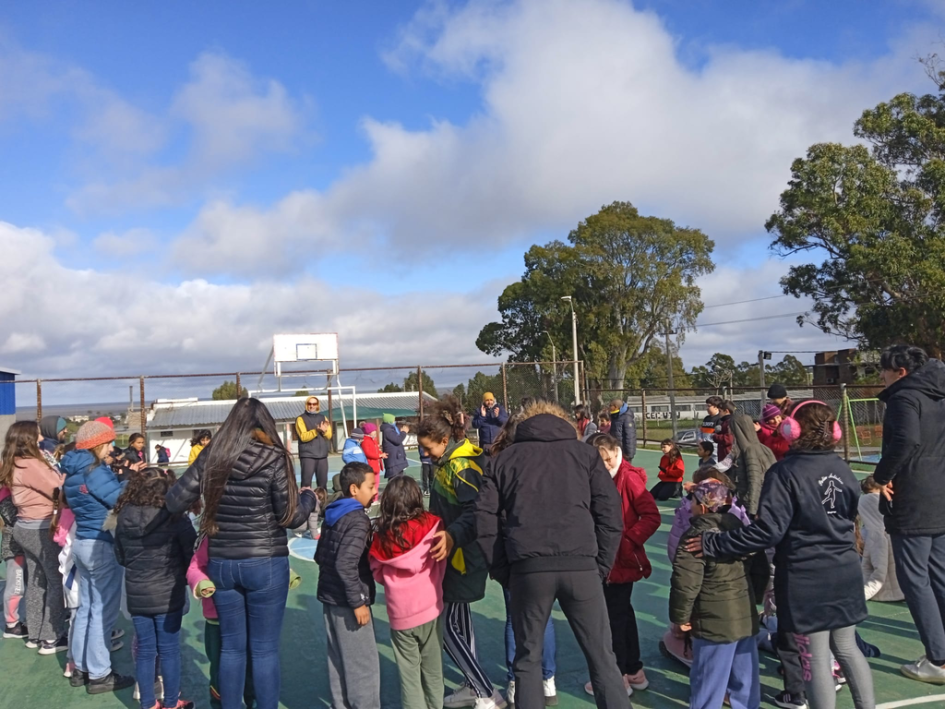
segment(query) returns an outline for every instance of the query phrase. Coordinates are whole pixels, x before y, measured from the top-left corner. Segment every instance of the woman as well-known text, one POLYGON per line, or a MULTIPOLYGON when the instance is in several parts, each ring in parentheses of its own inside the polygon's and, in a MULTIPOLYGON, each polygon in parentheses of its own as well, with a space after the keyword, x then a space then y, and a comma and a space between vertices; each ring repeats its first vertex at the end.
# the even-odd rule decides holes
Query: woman
POLYGON ((314 476, 318 487, 327 487, 328 477, 328 463, 327 458, 330 451, 331 427, 325 415, 320 412, 320 402, 317 397, 309 396, 305 403, 305 412, 296 419, 295 427, 299 440, 298 448, 301 467, 302 488, 311 487, 314 476))
POLYGON ((261 401, 244 397, 237 401, 218 434, 167 495, 166 506, 171 514, 183 514, 203 495, 204 508, 199 531, 210 539, 207 574, 217 587, 213 598, 219 616, 222 644, 220 667, 220 688, 223 709, 241 709, 248 653, 252 653, 252 670, 258 709, 278 709, 280 688, 279 641, 289 586, 288 542, 286 529, 300 526, 312 512, 317 500, 311 488, 297 489, 292 458, 279 437, 273 417, 261 401))
POLYGON ((199 430, 190 442, 192 447, 191 448, 188 459, 188 465, 193 465, 199 455, 206 446, 208 446, 211 440, 211 432, 208 430, 199 430))
POLYGON ((62 587, 62 578, 58 566, 59 546, 52 541, 49 530, 63 478, 53 459, 39 449, 39 443, 43 440, 38 424, 31 421, 13 423, 7 433, 0 471, 0 487, 5 486, 10 488, 18 516, 12 537, 24 552, 27 576, 26 599, 28 639, 27 648, 39 648, 39 654, 50 655, 67 650, 65 615, 62 587))
POLYGON ((145 437, 140 433, 133 433, 129 438, 129 447, 123 451, 123 458, 133 465, 138 464, 147 464, 147 458, 144 450, 146 443, 145 437))
POLYGON ((72 549, 73 558, 79 577, 79 604, 72 629, 71 650, 75 665, 72 677, 73 686, 81 686, 85 681, 89 695, 115 691, 134 685, 134 678, 115 673, 111 667, 111 633, 118 616, 122 585, 122 571, 115 556, 113 536, 102 528, 109 512, 116 504, 123 487, 113 471, 105 462, 110 453, 115 436, 113 429, 98 420, 82 424, 76 435, 76 448, 64 455, 60 465, 66 476, 63 488, 65 497, 75 516, 76 534, 72 549))
POLYGON ((584 442, 588 442, 591 437, 598 432, 598 427, 587 408, 582 403, 574 407, 575 424, 577 428, 580 439, 584 442))

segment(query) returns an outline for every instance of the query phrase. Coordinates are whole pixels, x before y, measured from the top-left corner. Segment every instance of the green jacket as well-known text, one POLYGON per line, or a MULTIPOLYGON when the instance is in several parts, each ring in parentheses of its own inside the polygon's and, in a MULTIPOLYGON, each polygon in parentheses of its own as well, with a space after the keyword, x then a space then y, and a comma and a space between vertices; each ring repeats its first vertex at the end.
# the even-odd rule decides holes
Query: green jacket
POLYGON ((460 442, 452 441, 442 457, 434 465, 434 475, 429 504, 430 511, 442 519, 445 527, 454 540, 454 547, 449 558, 443 584, 444 602, 470 603, 484 598, 488 571, 484 557, 476 539, 475 504, 481 485, 484 463, 482 450, 465 439, 460 442))
POLYGON ((733 643, 758 633, 758 615, 755 600, 762 598, 768 575, 767 559, 763 553, 753 555, 748 559, 709 559, 697 557, 684 550, 685 540, 706 533, 731 531, 742 527, 742 522, 732 514, 725 512, 694 516, 690 528, 682 537, 674 559, 670 597, 670 620, 677 625, 691 623, 694 637, 718 643, 733 643))

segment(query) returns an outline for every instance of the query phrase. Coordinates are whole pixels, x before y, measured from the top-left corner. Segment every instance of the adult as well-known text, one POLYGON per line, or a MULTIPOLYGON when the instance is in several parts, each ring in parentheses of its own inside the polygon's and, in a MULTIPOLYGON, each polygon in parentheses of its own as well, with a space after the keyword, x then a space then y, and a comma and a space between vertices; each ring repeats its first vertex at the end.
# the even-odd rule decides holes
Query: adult
POLYGON ((55 512, 55 502, 63 482, 63 477, 53 459, 39 449, 39 444, 43 439, 38 425, 31 421, 16 422, 8 429, 0 468, 0 487, 9 487, 17 513, 17 518, 12 537, 25 554, 27 584, 25 593, 28 635, 27 648, 39 648, 40 655, 48 655, 67 650, 65 614, 61 575, 58 564, 59 546, 52 540, 49 528, 55 512))
POLYGON ((880 357, 881 377, 886 388, 877 396, 885 405, 881 459, 873 475, 875 482, 884 487, 880 508, 885 517, 885 525, 892 541, 898 580, 925 649, 924 657, 900 667, 902 674, 915 680, 940 684, 945 683, 945 514, 945 486, 942 482, 945 471, 945 364, 936 359, 930 359, 922 348, 905 345, 895 345, 884 349, 880 357))
POLYGON ((50 453, 54 453, 57 446, 64 442, 68 434, 67 425, 67 421, 62 417, 56 415, 44 416, 40 421, 39 426, 42 439, 39 445, 40 450, 50 453))
POLYGON ((476 527, 480 546, 494 578, 509 586, 511 611, 516 648, 513 666, 516 684, 516 706, 520 709, 544 708, 541 662, 545 629, 556 598, 564 612, 587 661, 598 708, 627 709, 627 692, 611 645, 611 633, 602 583, 611 572, 623 532, 620 496, 596 448, 580 442, 564 411, 552 404, 539 403, 526 410, 516 432, 514 444, 495 457, 483 481, 482 490, 476 504, 476 527))
POLYGON ((119 612, 123 574, 114 552, 114 540, 111 533, 103 529, 106 518, 115 505, 124 487, 106 461, 110 454, 115 437, 114 430, 102 422, 92 421, 82 425, 76 433, 75 449, 65 454, 59 465, 66 476, 63 489, 66 500, 75 515, 76 534, 72 552, 79 579, 79 603, 71 632, 71 653, 75 666, 72 677, 73 687, 85 683, 89 695, 120 690, 135 684, 135 678, 114 673, 111 666, 111 634, 119 612))
POLYGON ((577 428, 580 439, 584 442, 588 442, 590 438, 598 432, 598 428, 590 412, 586 406, 582 404, 578 404, 573 408, 575 424, 577 428))
POLYGON ((788 452, 789 442, 781 435, 780 426, 784 416, 776 404, 767 404, 763 408, 761 422, 756 425, 757 436, 760 441, 771 450, 777 461, 782 460, 788 452))
POLYGON ((408 467, 408 463, 404 443, 409 429, 407 423, 402 419, 397 419, 391 414, 384 414, 380 432, 382 436, 382 451, 387 457, 385 461, 385 478, 389 480, 403 474, 408 467))
POLYGON ((140 433, 132 433, 129 438, 129 446, 123 452, 123 458, 128 461, 132 465, 139 464, 147 465, 147 457, 144 451, 146 445, 146 441, 144 435, 140 433))
POLYGON ((785 385, 778 383, 774 383, 769 388, 767 392, 767 396, 770 401, 780 409, 783 417, 787 417, 795 407, 793 400, 789 397, 785 385))
POLYGON ((722 416, 721 407, 723 403, 723 399, 718 396, 711 396, 706 399, 706 408, 707 414, 703 419, 700 430, 700 440, 709 441, 713 441, 713 435, 722 416))
POLYGON ((259 709, 278 709, 280 688, 279 642, 289 585, 287 528, 298 528, 312 513, 317 499, 310 488, 298 491, 292 458, 281 441, 272 415, 261 401, 244 397, 237 401, 217 435, 166 496, 166 507, 173 515, 187 512, 203 495, 204 507, 199 531, 210 539, 207 574, 217 587, 213 598, 219 617, 221 634, 220 687, 223 709, 240 709, 243 705, 247 655, 251 652, 253 681, 259 709))
POLYGON ((317 397, 311 396, 306 399, 304 412, 296 420, 295 426, 299 441, 298 451, 301 467, 301 484, 303 488, 312 486, 313 476, 318 487, 326 487, 328 480, 328 456, 330 451, 331 429, 328 419, 321 411, 320 401, 317 397))
POLYGON ((753 518, 758 512, 761 492, 766 473, 777 462, 771 449, 761 443, 755 430, 754 423, 750 417, 744 414, 733 415, 731 423, 735 444, 733 450, 734 462, 728 474, 735 484, 738 501, 753 518))
POLYGON ((635 425, 635 415, 626 402, 619 399, 613 399, 610 403, 609 408, 611 423, 609 434, 619 442, 624 460, 631 464, 636 452, 637 440, 635 425))
POLYGON ((492 445, 502 428, 508 420, 509 415, 505 408, 496 402, 495 396, 490 392, 486 392, 483 396, 482 405, 474 413, 471 426, 479 431, 479 445, 487 455, 490 453, 492 445))

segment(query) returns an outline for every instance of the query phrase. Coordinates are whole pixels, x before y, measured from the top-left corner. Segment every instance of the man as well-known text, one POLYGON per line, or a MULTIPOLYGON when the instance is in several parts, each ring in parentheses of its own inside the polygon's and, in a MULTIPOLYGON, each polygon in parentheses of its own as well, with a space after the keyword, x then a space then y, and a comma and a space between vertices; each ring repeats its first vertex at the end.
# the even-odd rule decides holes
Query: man
POLYGON ((619 399, 613 399, 609 405, 609 409, 611 421, 610 435, 620 443, 624 459, 631 464, 636 452, 636 444, 637 440, 635 426, 635 416, 626 403, 619 399))
POLYGON ((713 442, 713 454, 716 453, 716 445, 712 439, 721 418, 721 407, 724 400, 718 396, 711 396, 706 399, 706 405, 707 415, 703 420, 700 431, 700 440, 705 441, 713 442))
POLYGON ((921 348, 895 344, 881 353, 881 375, 885 388, 877 397, 885 403, 882 456, 874 474, 875 481, 884 486, 880 508, 884 515, 886 529, 891 537, 898 579, 925 650, 925 656, 899 668, 905 676, 922 682, 945 684, 945 509, 945 365, 940 360, 930 359, 921 348))
POLYGON ((393 414, 384 413, 383 422, 380 428, 380 432, 382 436, 382 452, 387 455, 385 462, 385 476, 388 480, 403 474, 409 465, 404 445, 408 430, 408 424, 401 418, 395 418, 393 414))
POLYGON ((795 406, 794 402, 788 397, 787 391, 784 385, 779 383, 774 383, 769 388, 767 394, 768 399, 781 410, 782 416, 786 417, 791 414, 795 406))
POLYGON ((723 400, 720 406, 720 418, 718 419, 712 439, 716 446, 716 457, 721 464, 729 454, 734 444, 734 437, 731 427, 731 419, 736 410, 735 404, 729 400, 723 400))
POLYGON ((627 692, 612 648, 610 627, 602 583, 612 568, 623 532, 621 500, 597 449, 577 440, 576 431, 564 411, 554 404, 538 401, 523 412, 524 419, 517 427, 514 444, 497 454, 484 476, 476 505, 477 538, 493 577, 510 590, 510 609, 516 646, 513 668, 516 683, 515 706, 519 709, 544 709, 544 697, 541 661, 545 629, 556 599, 565 615, 588 663, 596 704, 601 709, 628 709, 627 692))
POLYGON ((58 445, 65 442, 68 433, 66 420, 64 418, 54 415, 43 417, 40 422, 40 430, 43 440, 39 444, 40 449, 49 453, 53 453, 58 445))
POLYGON ((471 426, 479 431, 479 445, 487 455, 491 451, 492 444, 509 417, 509 413, 501 405, 497 404, 495 397, 491 392, 485 392, 482 405, 474 414, 471 426))

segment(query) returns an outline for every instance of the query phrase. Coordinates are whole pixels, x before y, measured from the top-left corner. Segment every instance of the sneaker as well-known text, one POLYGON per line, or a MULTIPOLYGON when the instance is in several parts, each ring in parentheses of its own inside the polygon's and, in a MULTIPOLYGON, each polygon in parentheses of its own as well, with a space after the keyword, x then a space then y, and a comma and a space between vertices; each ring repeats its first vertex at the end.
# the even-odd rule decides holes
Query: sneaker
POLYGON ((481 698, 477 698, 474 705, 476 709, 504 709, 508 706, 506 701, 499 692, 494 690, 491 697, 481 698))
POLYGON ((41 643, 39 640, 27 639, 26 644, 25 642, 25 647, 29 649, 36 649, 40 647, 41 643))
POLYGON ((133 677, 120 675, 112 671, 105 677, 98 679, 89 679, 86 688, 88 694, 100 694, 118 691, 132 686, 136 683, 133 677))
POLYGON ((117 628, 112 631, 111 636, 111 641, 115 641, 125 636, 125 631, 119 628, 117 628))
POLYGON ((506 693, 506 700, 509 706, 514 705, 515 701, 515 681, 511 680, 508 685, 506 693))
POLYGON ((75 670, 75 666, 73 662, 67 661, 64 667, 63 672, 63 676, 66 678, 71 678, 74 670, 75 670))
MULTIPOLYGON (((195 705, 194 701, 184 700, 180 700, 179 698, 178 703, 171 709, 194 709, 195 705)), ((163 709, 167 709, 166 707, 163 709)))
POLYGON ((624 675, 625 681, 629 683, 633 690, 637 691, 641 691, 645 690, 650 686, 643 669, 640 669, 637 673, 626 675, 624 675))
POLYGON ((775 705, 784 709, 810 709, 807 701, 801 696, 792 694, 786 691, 782 691, 776 695, 773 699, 775 705))
MULTIPOLYGON (((624 686, 626 690, 628 697, 632 696, 634 691, 632 687, 629 683, 627 679, 628 676, 625 675, 622 677, 624 686)), ((594 691, 593 687, 592 682, 588 681, 584 686, 585 692, 589 695, 594 696, 594 691)))
POLYGON ((899 669, 904 676, 917 681, 940 685, 945 684, 945 668, 937 666, 929 662, 927 658, 924 656, 915 662, 904 665, 899 669))
POLYGON ((55 641, 44 641, 42 642, 38 652, 39 655, 53 655, 60 652, 64 652, 68 650, 68 641, 66 635, 55 641))
POLYGON ((70 678, 70 687, 75 688, 86 686, 89 681, 88 673, 74 668, 73 667, 70 678))
POLYGON ((545 706, 558 706, 558 700, 555 683, 555 679, 553 676, 548 679, 543 681, 543 689, 545 704, 545 706))
POLYGON ((28 634, 26 626, 22 623, 19 622, 12 626, 7 626, 3 634, 3 638, 9 639, 13 638, 18 639, 28 638, 28 634))
POLYGON ((478 699, 476 692, 469 685, 464 683, 451 694, 444 697, 444 709, 455 709, 459 707, 471 707, 476 706, 478 699))

